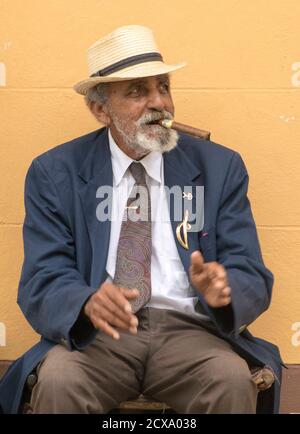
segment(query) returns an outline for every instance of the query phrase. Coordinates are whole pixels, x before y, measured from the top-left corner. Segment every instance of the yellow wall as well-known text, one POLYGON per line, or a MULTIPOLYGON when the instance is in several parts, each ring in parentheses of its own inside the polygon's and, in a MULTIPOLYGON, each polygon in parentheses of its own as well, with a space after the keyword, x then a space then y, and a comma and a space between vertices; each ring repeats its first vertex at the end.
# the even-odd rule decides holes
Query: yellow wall
POLYGON ((271 340, 280 346, 285 362, 300 363, 300 310, 300 199, 299 191, 300 101, 300 0, 189 0, 185 1, 145 0, 0 0, 0 171, 2 175, 0 187, 0 325, 0 343, 4 344, 4 325, 6 329, 6 346, 0 347, 0 359, 14 359, 37 340, 16 304, 16 295, 22 260, 23 187, 25 174, 32 158, 51 147, 97 128, 96 122, 87 111, 81 99, 71 88, 74 83, 86 77, 87 71, 85 56, 86 50, 95 40, 119 26, 127 24, 143 24, 151 27, 167 62, 187 61, 189 66, 173 75, 173 95, 177 109, 177 120, 212 131, 212 139, 242 153, 250 174, 250 195, 266 263, 274 272, 276 280, 271 310, 261 316, 251 328, 254 333, 271 340))

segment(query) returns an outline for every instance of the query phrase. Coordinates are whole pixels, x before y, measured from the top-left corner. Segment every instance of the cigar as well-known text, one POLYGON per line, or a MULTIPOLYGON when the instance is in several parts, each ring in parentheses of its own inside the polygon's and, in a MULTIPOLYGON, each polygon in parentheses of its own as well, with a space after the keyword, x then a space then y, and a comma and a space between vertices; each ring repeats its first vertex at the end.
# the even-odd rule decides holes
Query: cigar
POLYGON ((173 129, 179 132, 185 133, 191 135, 201 138, 205 140, 209 140, 210 138, 210 134, 212 134, 208 131, 203 130, 187 125, 180 123, 170 119, 161 119, 157 121, 158 124, 168 129, 173 129))

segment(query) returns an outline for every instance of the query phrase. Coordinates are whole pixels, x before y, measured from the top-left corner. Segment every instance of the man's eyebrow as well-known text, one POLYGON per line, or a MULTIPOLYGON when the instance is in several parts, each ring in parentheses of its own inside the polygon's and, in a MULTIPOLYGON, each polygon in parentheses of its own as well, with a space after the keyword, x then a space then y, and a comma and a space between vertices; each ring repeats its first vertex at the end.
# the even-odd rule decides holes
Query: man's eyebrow
POLYGON ((170 78, 169 75, 162 75, 158 77, 158 81, 161 82, 170 82, 170 78))
POLYGON ((126 89, 127 90, 129 90, 137 85, 145 84, 146 82, 146 80, 144 79, 139 79, 137 80, 136 80, 132 82, 129 84, 128 85, 126 89))
MULTIPOLYGON (((147 80, 143 78, 141 78, 133 81, 127 86, 126 91, 128 91, 134 87, 138 85, 145 85, 147 84, 147 80)), ((165 74, 167 75, 161 75, 157 77, 157 82, 160 83, 170 83, 170 79, 169 75, 165 74)))

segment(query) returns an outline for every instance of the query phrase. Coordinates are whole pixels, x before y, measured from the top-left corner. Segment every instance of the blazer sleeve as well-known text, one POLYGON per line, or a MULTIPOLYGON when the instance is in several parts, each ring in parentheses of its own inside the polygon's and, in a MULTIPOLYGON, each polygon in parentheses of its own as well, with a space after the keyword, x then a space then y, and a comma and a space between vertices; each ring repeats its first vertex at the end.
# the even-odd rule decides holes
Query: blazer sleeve
POLYGON ((25 218, 23 228, 24 252, 24 259, 18 291, 18 303, 25 316, 35 331, 44 337, 57 343, 64 343, 71 349, 77 348, 76 339, 72 334, 73 326, 79 322, 82 326, 81 334, 77 334, 78 346, 84 347, 94 338, 96 331, 91 323, 82 321, 80 313, 87 299, 95 292, 95 288, 89 287, 76 267, 75 246, 67 216, 59 197, 54 183, 39 160, 35 158, 28 171, 25 183, 25 218))
POLYGON ((236 337, 263 312, 268 308, 270 303, 273 283, 273 274, 265 267, 262 256, 255 223, 252 215, 250 203, 247 196, 248 184, 248 176, 246 168, 239 154, 234 153, 229 166, 223 187, 216 225, 216 243, 217 261, 225 267, 232 293, 230 305, 224 308, 214 309, 210 307, 210 312, 213 316, 220 331, 232 337, 236 337))

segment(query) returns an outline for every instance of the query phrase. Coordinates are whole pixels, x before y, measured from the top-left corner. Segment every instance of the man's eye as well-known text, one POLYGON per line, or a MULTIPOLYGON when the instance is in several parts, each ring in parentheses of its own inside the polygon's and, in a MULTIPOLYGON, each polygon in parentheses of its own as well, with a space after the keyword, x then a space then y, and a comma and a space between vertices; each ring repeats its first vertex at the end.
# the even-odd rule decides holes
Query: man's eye
POLYGON ((162 83, 160 87, 162 92, 167 93, 169 92, 169 84, 167 83, 162 83))
POLYGON ((140 89, 138 88, 134 88, 129 91, 129 96, 134 96, 132 97, 136 96, 139 96, 140 92, 140 89))

